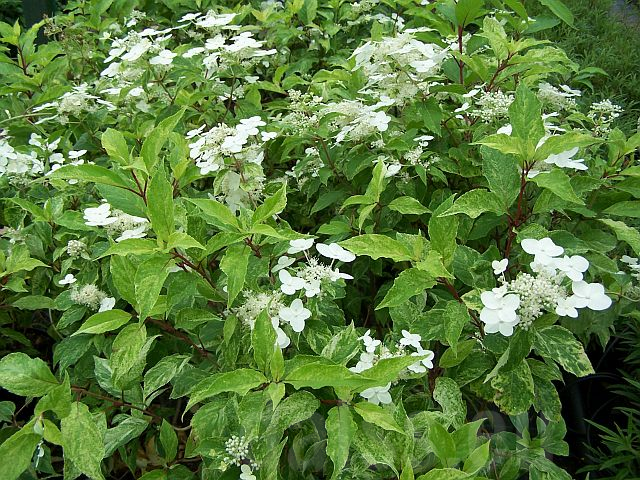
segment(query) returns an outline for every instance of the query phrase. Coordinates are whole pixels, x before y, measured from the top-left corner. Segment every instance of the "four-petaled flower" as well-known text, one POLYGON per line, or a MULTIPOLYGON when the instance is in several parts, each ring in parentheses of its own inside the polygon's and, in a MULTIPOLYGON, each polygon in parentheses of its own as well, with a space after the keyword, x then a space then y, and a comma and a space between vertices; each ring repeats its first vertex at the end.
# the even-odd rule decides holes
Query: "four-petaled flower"
POLYGON ((286 253, 290 254, 294 254, 302 252, 307 250, 312 247, 314 243, 314 239, 298 239, 294 240, 290 240, 289 244, 290 246, 286 253))
POLYGON ((298 291, 304 288, 305 282, 302 278, 292 276, 287 270, 279 270, 279 278, 282 283, 281 288, 280 286, 282 292, 288 295, 293 295, 298 291))
POLYGON ((241 469, 240 480, 256 480, 256 476, 255 475, 254 476, 251 468, 249 465, 243 464, 242 466, 241 464, 241 469))
POLYGON ((316 247, 317 251, 322 255, 328 258, 335 259, 346 263, 354 261, 356 257, 356 255, 346 250, 336 243, 332 243, 328 245, 326 244, 317 244, 316 247))
POLYGON ((64 278, 58 281, 59 284, 62 285, 67 285, 75 283, 77 280, 74 275, 69 273, 70 274, 66 274, 64 278))
POLYGON ((492 267, 495 275, 499 275, 505 272, 507 268, 509 260, 505 258, 499 261, 493 261, 492 263, 492 267))
POLYGON ((587 259, 579 255, 575 255, 570 257, 565 255, 564 257, 555 259, 554 265, 568 277, 573 281, 577 282, 583 280, 583 273, 586 272, 589 267, 589 263, 587 259))
POLYGON ((557 154, 553 154, 548 157, 543 161, 548 164, 553 164, 559 167, 564 168, 572 168, 578 170, 586 170, 589 168, 583 163, 585 159, 573 159, 572 157, 577 153, 579 149, 578 147, 574 147, 574 148, 557 154))
POLYGON ((604 285, 597 283, 587 283, 583 281, 578 281, 572 284, 573 296, 576 308, 582 308, 586 307, 592 310, 597 311, 605 310, 611 306, 612 300, 605 293, 604 285))
POLYGON ((559 316, 567 316, 573 318, 578 318, 578 312, 576 306, 576 296, 571 296, 566 298, 558 300, 555 311, 559 316))
POLYGON ((303 331, 305 326, 305 322, 311 315, 311 311, 307 309, 303 306, 302 300, 296 299, 291 303, 290 307, 283 307, 280 309, 278 314, 281 320, 290 324, 295 333, 299 333, 303 331))
POLYGON ((433 369, 433 360, 435 356, 434 352, 430 350, 425 350, 420 348, 415 352, 411 353, 411 356, 417 357, 424 356, 426 357, 413 364, 408 367, 407 368, 414 373, 425 373, 429 369, 433 369))
POLYGON ((364 342, 365 348, 367 352, 372 353, 375 351, 376 347, 380 345, 382 341, 370 337, 370 330, 366 330, 368 331, 362 336, 358 338, 364 342))
POLYGON ((365 390, 360 393, 361 396, 365 398, 371 403, 377 405, 381 403, 386 404, 392 403, 392 399, 391 396, 388 392, 391 386, 391 383, 389 383, 385 386, 377 387, 372 387, 365 390))
POLYGON ((295 261, 295 259, 284 255, 278 258, 277 264, 272 267, 271 271, 274 273, 293 264, 295 261))
POLYGON ((102 203, 100 206, 87 208, 84 211, 84 217, 86 225, 91 226, 104 226, 109 225, 117 221, 117 217, 110 217, 111 211, 111 205, 108 203, 102 203))
POLYGON ((421 338, 420 334, 413 334, 408 331, 403 329, 401 332, 404 337, 399 340, 400 345, 405 346, 411 346, 419 350, 422 348, 420 344, 421 338))
POLYGON ((532 239, 526 239, 522 240, 521 245, 524 251, 530 254, 534 255, 534 262, 544 265, 550 265, 552 258, 564 254, 564 249, 560 246, 556 245, 551 238, 546 237, 540 240, 532 239))
POLYGON ((486 291, 481 294, 481 300, 484 306, 480 314, 480 318, 485 324, 485 332, 490 333, 494 333, 499 332, 505 336, 512 336, 515 325, 520 321, 516 311, 520 305, 520 299, 518 295, 512 294, 504 295, 504 292, 486 291))
POLYGON ((116 301, 114 297, 105 297, 100 303, 99 310, 97 311, 102 312, 111 310, 114 308, 116 301))

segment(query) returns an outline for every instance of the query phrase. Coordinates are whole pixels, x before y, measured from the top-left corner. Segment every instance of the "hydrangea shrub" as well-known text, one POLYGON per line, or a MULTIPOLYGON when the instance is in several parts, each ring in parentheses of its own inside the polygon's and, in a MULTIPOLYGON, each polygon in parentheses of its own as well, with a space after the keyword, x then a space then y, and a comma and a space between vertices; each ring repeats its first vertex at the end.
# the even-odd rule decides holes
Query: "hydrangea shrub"
POLYGON ((554 45, 533 38, 536 32, 574 19, 560 0, 542 0, 548 15, 531 19, 520 0, 365 0, 358 2, 303 0, 238 2, 93 0, 68 3, 66 11, 29 29, 0 22, 0 183, 2 198, 0 253, 0 321, 3 335, 0 383, 7 396, 0 404, 0 478, 141 478, 146 480, 322 478, 341 479, 570 479, 553 459, 568 454, 558 389, 566 375, 584 376, 594 372, 583 346, 594 339, 606 345, 616 316, 633 314, 638 288, 640 170, 635 159, 640 133, 628 136, 614 126, 622 108, 607 100, 586 106, 580 97, 594 71, 581 68, 554 45), (39 28, 49 36, 48 44, 34 45, 39 28))

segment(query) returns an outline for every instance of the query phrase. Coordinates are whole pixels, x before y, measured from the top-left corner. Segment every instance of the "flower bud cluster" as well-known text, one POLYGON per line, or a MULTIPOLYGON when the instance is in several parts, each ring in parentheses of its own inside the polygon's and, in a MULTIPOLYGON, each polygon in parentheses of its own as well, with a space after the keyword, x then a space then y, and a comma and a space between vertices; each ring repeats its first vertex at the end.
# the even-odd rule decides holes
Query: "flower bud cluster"
POLYGON ((249 459, 249 441, 243 436, 232 435, 225 443, 225 450, 228 455, 223 459, 225 463, 240 466, 247 463, 253 468, 257 468, 257 464, 249 459))

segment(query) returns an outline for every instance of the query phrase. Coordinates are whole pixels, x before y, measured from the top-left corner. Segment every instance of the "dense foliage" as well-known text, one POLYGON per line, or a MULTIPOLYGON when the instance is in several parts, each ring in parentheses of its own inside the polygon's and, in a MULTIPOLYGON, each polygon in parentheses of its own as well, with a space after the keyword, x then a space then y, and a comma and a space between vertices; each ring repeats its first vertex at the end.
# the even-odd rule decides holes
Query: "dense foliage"
POLYGON ((463 479, 571 479, 556 461, 568 452, 557 387, 564 375, 586 376, 593 371, 583 346, 591 340, 607 344, 615 318, 635 315, 638 287, 640 166, 635 165, 640 133, 628 137, 614 126, 622 108, 608 100, 585 103, 580 92, 593 72, 580 69, 561 49, 532 35, 574 17, 559 0, 540 0, 546 14, 532 19, 519 0, 402 0, 246 2, 96 0, 70 3, 65 12, 30 29, 0 22, 0 185, 3 201, 0 261, 1 385, 12 397, 1 403, 0 479, 56 477, 173 479, 208 478, 463 479), (50 37, 48 44, 33 45, 40 27, 50 37))

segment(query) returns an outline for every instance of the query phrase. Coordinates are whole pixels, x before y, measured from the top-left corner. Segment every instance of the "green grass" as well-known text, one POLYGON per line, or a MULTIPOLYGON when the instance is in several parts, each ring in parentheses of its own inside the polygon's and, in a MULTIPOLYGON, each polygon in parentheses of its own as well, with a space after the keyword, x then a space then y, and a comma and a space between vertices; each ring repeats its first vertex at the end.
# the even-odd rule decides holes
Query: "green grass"
MULTIPOLYGON (((565 4, 570 8, 575 18, 575 29, 563 23, 539 35, 550 40, 566 51, 570 58, 579 63, 582 68, 590 66, 600 68, 607 72, 608 76, 598 75, 592 79, 594 91, 583 91, 586 102, 596 101, 608 98, 625 108, 625 112, 619 119, 618 126, 628 133, 635 133, 640 115, 640 22, 636 25, 628 25, 610 13, 613 0, 564 0, 565 4)), ((538 0, 526 0, 529 12, 536 15, 542 13, 546 16, 550 15, 540 4, 538 0)), ((640 9, 636 6, 631 6, 635 9, 640 19, 640 9)))

